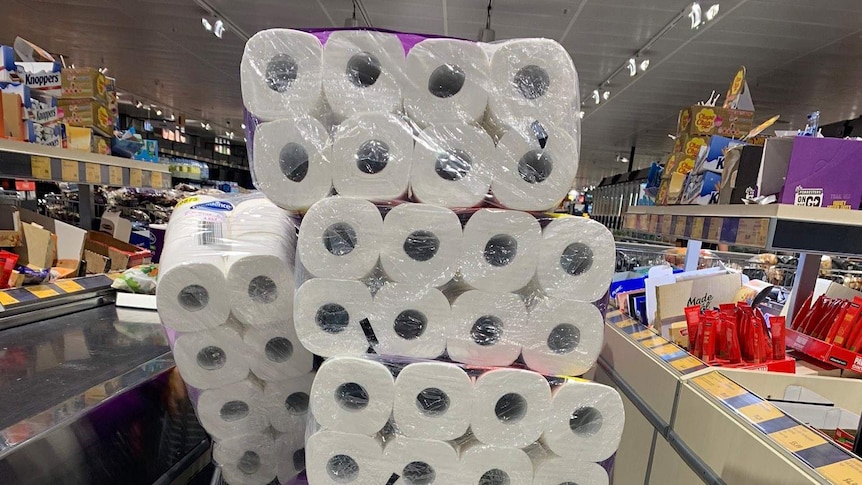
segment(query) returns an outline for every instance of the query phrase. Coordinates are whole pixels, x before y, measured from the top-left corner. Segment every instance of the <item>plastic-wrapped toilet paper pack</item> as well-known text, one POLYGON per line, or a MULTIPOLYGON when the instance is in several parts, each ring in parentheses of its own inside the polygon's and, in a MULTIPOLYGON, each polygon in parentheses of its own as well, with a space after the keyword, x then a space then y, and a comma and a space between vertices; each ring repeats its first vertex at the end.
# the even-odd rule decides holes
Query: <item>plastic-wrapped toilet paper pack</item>
POLYGON ((556 298, 583 301, 596 301, 608 291, 615 265, 615 243, 612 235, 606 227, 598 222, 583 218, 573 217, 555 219, 544 228, 540 246, 537 279, 540 286, 544 292, 556 298))
POLYGON ((540 223, 532 215, 518 211, 495 209, 481 209, 472 215, 464 227, 464 256, 461 272, 466 283, 477 289, 502 292, 515 291, 526 286, 535 274, 539 253, 541 237, 540 223))
POLYGON ((231 326, 224 325, 216 328, 191 333, 181 334, 176 340, 172 348, 175 362, 183 379, 188 385, 200 389, 219 388, 246 379, 249 373, 248 351, 239 332, 231 326))
POLYGON ((314 417, 321 426, 328 429, 371 436, 379 432, 389 419, 392 412, 394 396, 394 379, 388 368, 378 361, 354 357, 333 357, 322 364, 315 377, 310 398, 310 408, 314 417))
POLYGON ((358 113, 373 112, 396 112, 401 110, 402 102, 402 89, 404 85, 405 53, 400 41, 394 34, 364 30, 346 30, 331 32, 324 46, 322 57, 322 75, 323 92, 336 119, 342 120, 358 113))
POLYGON ((299 475, 306 468, 306 455, 304 425, 299 433, 295 431, 281 434, 275 438, 275 450, 277 458, 277 470, 276 468, 278 482, 283 485, 287 485, 289 481, 299 475))
POLYGON ((488 58, 479 43, 453 39, 428 39, 419 43, 411 49, 407 57, 406 66, 407 77, 404 92, 404 102, 406 113, 421 126, 443 122, 457 122, 474 123, 479 121, 484 117, 488 96, 488 76, 490 67, 488 58))
POLYGON ((394 114, 373 112, 354 115, 341 123, 333 137, 331 156, 333 183, 336 192, 340 195, 381 201, 404 198, 408 190, 409 176, 413 155, 413 132, 407 124, 394 114))
POLYGON ((309 437, 306 443, 306 467, 309 483, 317 485, 337 485, 348 483, 359 485, 377 485, 386 483, 392 473, 383 457, 381 442, 373 437, 330 430, 320 430, 309 437))
POLYGON ((542 439, 543 444, 554 453, 565 458, 596 462, 604 461, 616 452, 621 439, 625 417, 622 401, 617 391, 601 384, 590 382, 569 381, 553 390, 552 407, 542 439))
POLYGON ((205 390, 200 394, 196 404, 196 411, 198 418, 206 431, 215 439, 221 440, 236 436, 250 434, 260 434, 270 425, 263 404, 263 390, 256 384, 248 380, 244 380, 215 389, 205 390))
POLYGON ((373 347, 378 354, 432 359, 441 356, 446 348, 446 333, 451 321, 451 308, 448 300, 440 290, 407 283, 387 282, 374 295, 374 302, 368 317, 377 342, 373 347))
POLYGON ((331 142, 327 129, 316 119, 309 117, 302 117, 267 122, 257 126, 254 135, 254 150, 250 164, 255 184, 272 202, 285 209, 295 211, 304 211, 318 200, 327 196, 332 189, 331 142))
POLYGON ((452 319, 447 334, 447 351, 452 360, 463 363, 481 366, 507 366, 512 364, 521 353, 521 345, 529 331, 527 312, 523 301, 520 296, 510 293, 500 293, 471 290, 459 295, 452 304, 452 319))
POLYGON ((312 371, 313 363, 313 356, 299 341, 291 316, 288 316, 284 322, 274 323, 263 326, 248 327, 243 334, 243 340, 248 347, 250 370, 258 379, 268 382, 291 380, 296 377, 303 376, 312 371))
POLYGON ((557 485, 565 483, 576 483, 580 485, 609 485, 609 479, 607 471, 600 465, 596 463, 575 461, 558 457, 552 457, 537 463, 533 480, 533 485, 557 485))
POLYGON ((471 429, 475 437, 483 443, 498 446, 522 448, 527 446, 539 439, 546 427, 548 415, 551 408, 551 387, 543 375, 531 371, 520 369, 494 369, 486 372, 479 376, 474 386, 473 405, 471 417, 471 429))
POLYGON ((350 280, 338 280, 323 278, 314 278, 302 284, 296 293, 294 307, 294 321, 298 338, 304 347, 312 353, 326 357, 332 357, 340 355, 359 355, 365 353, 370 346, 361 324, 372 310, 372 297, 370 291, 362 282, 350 280))
POLYGON ((523 338, 522 355, 525 364, 531 369, 545 374, 575 376, 584 374, 595 364, 604 343, 604 321, 600 312, 593 304, 556 299, 551 296, 539 300, 530 309, 528 334, 523 338))
POLYGON ((290 434, 304 433, 307 420, 310 399, 311 387, 315 374, 310 372, 300 376, 277 382, 266 382, 262 397, 262 406, 271 426, 277 431, 290 434))
POLYGON ((452 444, 442 441, 402 437, 398 436, 386 444, 384 450, 384 460, 400 478, 393 483, 400 485, 406 485, 418 483, 439 484, 451 484, 460 483, 460 466, 457 453, 452 444))
POLYGON ((464 369, 460 367, 440 362, 416 362, 405 367, 398 375, 395 381, 395 395, 393 413, 393 420, 398 432, 407 437, 423 438, 448 441, 457 439, 465 434, 470 424, 470 415, 473 402, 473 382, 464 369))
POLYGON ((287 29, 271 29, 259 32, 249 39, 245 47, 240 67, 241 86, 244 105, 252 114, 262 120, 293 119, 299 116, 307 115, 317 109, 321 99, 321 67, 322 47, 320 41, 314 36, 308 33, 287 29))
POLYGON ((522 449, 486 445, 476 440, 471 440, 459 448, 463 484, 471 485, 482 485, 490 483, 507 483, 511 485, 531 485, 533 481, 533 465, 529 456, 522 449))
POLYGON ((269 436, 261 434, 249 434, 236 436, 216 442, 213 448, 213 460, 221 467, 223 479, 231 485, 266 485, 277 477, 277 458, 274 440, 269 436))

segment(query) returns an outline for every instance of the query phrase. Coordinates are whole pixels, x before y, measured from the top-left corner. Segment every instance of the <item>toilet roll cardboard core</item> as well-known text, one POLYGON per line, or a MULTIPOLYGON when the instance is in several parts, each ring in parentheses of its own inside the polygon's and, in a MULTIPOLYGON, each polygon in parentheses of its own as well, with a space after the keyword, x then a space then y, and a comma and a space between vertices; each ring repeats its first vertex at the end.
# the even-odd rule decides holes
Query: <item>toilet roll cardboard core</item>
POLYGON ((471 171, 473 162, 469 154, 460 149, 453 149, 437 153, 435 165, 435 170, 438 176, 448 181, 456 181, 462 179, 471 171))
POLYGON ((470 336, 475 343, 481 346, 490 346, 496 344, 501 338, 503 330, 503 323, 501 319, 492 315, 485 315, 478 318, 474 323, 470 332, 470 336))
POLYGON ((310 397, 307 392, 297 392, 289 395, 285 400, 284 404, 289 413, 293 415, 300 415, 305 414, 308 410, 310 397))
POLYGON ((520 159, 518 165, 519 174, 524 181, 531 184, 541 183, 549 177, 553 170, 553 164, 551 155, 543 150, 537 149, 526 152, 520 159))
POLYGON ((462 88, 466 79, 466 75, 463 69, 456 65, 452 64, 443 64, 434 69, 429 76, 428 81, 428 91, 433 95, 439 98, 448 98, 457 94, 462 88))
POLYGON ((406 485, 429 485, 433 484, 436 478, 436 473, 431 465, 425 462, 419 461, 414 461, 407 464, 402 471, 402 478, 406 485))
POLYGON ((304 470, 306 467, 305 453, 305 449, 303 448, 295 451, 292 456, 293 468, 296 470, 304 470))
POLYGON ((220 369, 225 365, 227 358, 226 354, 223 349, 216 346, 206 346, 198 352, 196 359, 199 366, 204 369, 211 371, 220 369))
POLYGON ((319 327, 326 332, 332 334, 340 333, 346 329, 349 323, 349 314, 343 306, 335 303, 327 303, 319 307, 316 313, 315 320, 319 327))
POLYGON ((380 62, 373 54, 366 52, 361 52, 353 55, 348 61, 346 68, 346 75, 353 85, 357 87, 364 88, 374 85, 377 81, 382 71, 380 62))
POLYGON ((504 471, 499 469, 494 468, 489 470, 482 475, 479 480, 477 485, 510 485, 510 478, 508 474, 504 471))
POLYGON ((248 295, 254 303, 270 304, 276 301, 278 294, 278 288, 276 283, 270 278, 264 275, 259 275, 251 279, 247 288, 248 295))
POLYGON ((557 354, 566 354, 575 350, 580 342, 580 328, 568 323, 558 325, 550 331, 547 341, 548 348, 557 354))
POLYGON ((413 260, 421 262, 428 261, 434 257, 439 249, 440 245, 440 239, 432 232, 424 230, 417 230, 408 235, 403 244, 403 248, 406 254, 413 260))
POLYGON ((233 400, 223 404, 219 411, 219 416, 223 421, 230 422, 245 418, 249 412, 249 407, 247 403, 239 400, 233 400))
POLYGON ((428 320, 424 313, 417 310, 409 309, 399 313, 394 320, 393 324, 393 328, 398 336, 406 340, 412 340, 421 337, 427 327, 428 320))
POLYGON ((360 172, 368 174, 377 174, 385 169, 390 159, 390 148, 388 144, 379 140, 368 140, 361 144, 356 153, 356 164, 360 172))
POLYGON ((497 234, 489 239, 485 246, 483 254, 486 261, 494 267, 503 267, 513 262, 517 254, 518 244, 517 240, 509 234, 497 234))
POLYGON ((569 274, 573 276, 577 276, 587 271, 591 268, 593 261, 593 250, 588 246, 579 242, 575 242, 568 245, 563 251, 560 258, 560 266, 569 274))
POLYGON ((287 91, 296 79, 298 72, 298 65, 295 59, 291 56, 283 52, 272 57, 267 63, 264 76, 268 87, 273 90, 280 93, 287 91))
POLYGON ((177 295, 178 302, 183 309, 190 312, 195 312, 203 309, 209 304, 209 297, 208 290, 202 286, 198 285, 190 285, 183 288, 177 295))
POLYGON ((290 359, 293 354, 293 345, 290 340, 284 337, 275 337, 266 342, 264 350, 267 359, 275 363, 281 363, 290 359))
POLYGON ((513 82, 524 98, 531 100, 544 96, 549 89, 551 80, 549 75, 545 69, 536 65, 527 65, 518 70, 514 77, 513 82))
POLYGON ((281 171, 290 181, 299 183, 306 177, 309 167, 309 158, 308 153, 302 145, 292 142, 290 142, 283 146, 279 154, 279 164, 281 171))
POLYGON ((417 408, 424 414, 428 416, 438 416, 444 414, 448 411, 451 402, 449 397, 445 392, 437 388, 431 387, 424 389, 417 394, 416 399, 417 408))
POLYGON ((245 451, 239 460, 238 459, 237 468, 243 473, 249 475, 256 473, 260 469, 261 461, 259 455, 253 451, 245 451))
POLYGON ((335 455, 328 460, 326 467, 327 472, 331 479, 338 483, 348 483, 356 479, 359 473, 359 466, 353 458, 347 455, 339 454, 340 455, 335 455))
POLYGON ((358 411, 366 408, 369 402, 369 395, 365 388, 359 384, 354 382, 347 382, 338 386, 335 391, 335 399, 342 408, 352 411, 358 411))
POLYGON ((520 420, 526 415, 528 403, 524 397, 516 393, 508 393, 499 398, 495 406, 495 413, 499 421, 506 423, 514 423, 520 420))
POLYGON ((572 415, 569 421, 569 425, 571 429, 575 434, 588 437, 594 435, 600 431, 603 421, 602 413, 597 409, 593 407, 583 407, 575 410, 572 415))
POLYGON ((322 237, 325 248, 332 254, 336 256, 343 256, 351 253, 358 243, 358 237, 355 229, 350 224, 343 222, 339 222, 329 226, 323 233, 322 237))

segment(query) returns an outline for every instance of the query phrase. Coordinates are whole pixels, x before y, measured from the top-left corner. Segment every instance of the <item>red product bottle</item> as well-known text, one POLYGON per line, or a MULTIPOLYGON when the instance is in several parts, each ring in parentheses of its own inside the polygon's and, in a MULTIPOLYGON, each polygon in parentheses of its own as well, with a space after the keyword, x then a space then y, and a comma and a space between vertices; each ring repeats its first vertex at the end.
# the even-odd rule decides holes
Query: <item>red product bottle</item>
POLYGON ((785 337, 785 323, 786 325, 785 317, 781 316, 772 316, 769 320, 772 337, 772 356, 774 360, 784 360, 786 356, 785 337))

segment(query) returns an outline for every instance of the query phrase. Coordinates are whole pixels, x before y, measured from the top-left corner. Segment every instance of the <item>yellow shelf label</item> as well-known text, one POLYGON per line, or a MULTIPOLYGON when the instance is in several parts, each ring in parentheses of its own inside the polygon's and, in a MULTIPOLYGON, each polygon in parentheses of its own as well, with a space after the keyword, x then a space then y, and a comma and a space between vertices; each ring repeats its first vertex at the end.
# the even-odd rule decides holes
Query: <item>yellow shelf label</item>
POLYGON ((702 365, 701 361, 696 358, 692 356, 688 356, 670 362, 670 365, 679 371, 683 372, 689 369, 702 365))
POLYGON ((663 338, 656 336, 652 336, 652 337, 642 340, 639 343, 643 346, 648 348, 652 348, 657 347, 668 344, 667 340, 663 338))
POLYGON ((632 333, 631 337, 636 340, 640 340, 646 338, 655 336, 655 333, 647 329, 632 333))
POLYGON ((51 180, 51 163, 49 157, 37 156, 31 156, 31 173, 34 179, 51 180))
POLYGON ((101 166, 97 164, 93 163, 85 163, 85 179, 87 183, 97 184, 101 184, 101 166))
POLYGON ((719 399, 724 400, 745 394, 747 391, 743 388, 726 377, 716 372, 712 372, 692 379, 692 381, 708 393, 719 399))
POLYGON ((142 187, 143 183, 142 181, 143 177, 143 170, 135 168, 130 168, 130 186, 135 187, 142 187))
POLYGON ((150 186, 154 188, 161 188, 163 184, 162 172, 157 172, 153 171, 155 172, 151 172, 150 181, 150 186))
POLYGON ((58 295, 58 292, 51 288, 45 285, 36 285, 38 286, 27 287, 26 289, 31 293, 40 299, 58 295))
POLYGON ((766 402, 760 402, 743 407, 737 410, 751 422, 757 424, 784 416, 784 413, 774 406, 766 402))
POLYGON ((833 483, 851 485, 862 485, 862 461, 852 458, 836 463, 820 467, 816 469, 819 473, 833 483))
POLYGON ((19 300, 16 299, 7 293, 5 292, 0 291, 0 302, 3 306, 7 306, 19 303, 19 300))
POLYGON ((123 171, 122 167, 113 166, 109 166, 109 184, 113 186, 123 186, 123 171))
POLYGON ((774 432, 768 435, 786 449, 792 452, 796 452, 814 447, 826 443, 825 439, 810 429, 805 426, 800 425, 788 429, 774 432))
POLYGON ((667 342, 666 344, 653 348, 653 352, 654 352, 660 356, 663 356, 673 354, 678 352, 681 350, 676 346, 667 342))
POLYGON ((57 280, 54 284, 66 292, 71 293, 83 290, 85 288, 75 281, 68 279, 60 279, 62 280, 57 280))
POLYGON ((80 182, 79 177, 78 162, 69 160, 61 160, 61 180, 68 182, 80 182))
POLYGON ((694 217, 693 219, 691 233, 690 237, 693 239, 703 239, 703 231, 705 223, 705 217, 694 217))

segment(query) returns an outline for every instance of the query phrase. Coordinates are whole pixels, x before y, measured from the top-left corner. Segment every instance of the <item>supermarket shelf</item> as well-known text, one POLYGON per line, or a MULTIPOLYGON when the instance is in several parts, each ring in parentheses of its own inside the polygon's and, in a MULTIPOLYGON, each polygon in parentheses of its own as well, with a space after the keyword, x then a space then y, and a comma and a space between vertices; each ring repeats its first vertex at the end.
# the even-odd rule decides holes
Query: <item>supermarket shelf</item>
POLYGON ((834 345, 816 338, 788 328, 785 337, 786 345, 803 354, 820 362, 831 365, 840 369, 844 369, 859 373, 862 373, 862 354, 834 345))
POLYGON ((249 167, 244 165, 217 160, 210 158, 176 151, 159 147, 159 154, 204 162, 209 164, 233 169, 249 171, 249 167))
POLYGON ((132 187, 163 188, 171 188, 171 178, 167 165, 156 164, 74 150, 0 139, 0 173, 2 177, 96 185, 106 185, 132 187))
POLYGON ((647 234, 659 234, 674 237, 764 249, 851 255, 859 253, 858 241, 862 238, 862 212, 858 211, 771 204, 767 205, 652 206, 631 206, 625 216, 624 229, 647 234))

